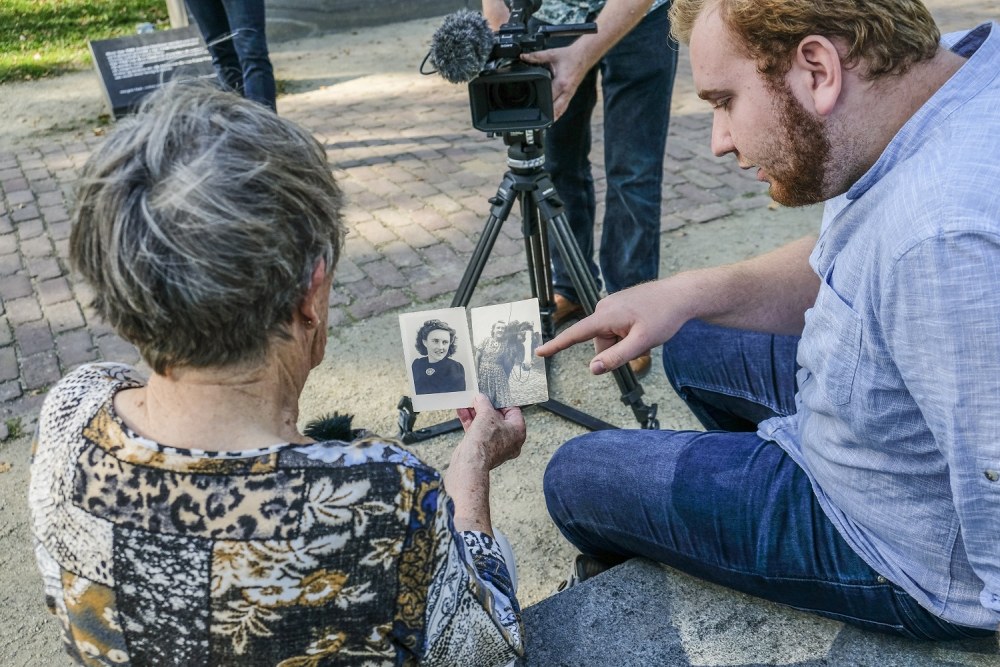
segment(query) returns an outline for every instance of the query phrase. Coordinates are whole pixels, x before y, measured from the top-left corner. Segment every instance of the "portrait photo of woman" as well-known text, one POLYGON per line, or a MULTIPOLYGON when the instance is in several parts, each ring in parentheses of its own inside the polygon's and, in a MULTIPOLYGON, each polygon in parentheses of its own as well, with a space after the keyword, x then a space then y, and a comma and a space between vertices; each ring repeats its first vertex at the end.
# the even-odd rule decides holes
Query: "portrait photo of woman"
POLYGON ((414 409, 418 411, 470 407, 473 403, 477 388, 473 358, 472 340, 469 331, 466 309, 459 307, 404 313, 399 316, 403 355, 410 382, 410 394, 414 409))
POLYGON ((465 368, 461 363, 452 358, 457 349, 457 335, 455 329, 439 319, 429 319, 421 326, 416 335, 416 350, 421 356, 414 360, 411 367, 416 394, 430 394, 462 391, 466 389, 465 368))

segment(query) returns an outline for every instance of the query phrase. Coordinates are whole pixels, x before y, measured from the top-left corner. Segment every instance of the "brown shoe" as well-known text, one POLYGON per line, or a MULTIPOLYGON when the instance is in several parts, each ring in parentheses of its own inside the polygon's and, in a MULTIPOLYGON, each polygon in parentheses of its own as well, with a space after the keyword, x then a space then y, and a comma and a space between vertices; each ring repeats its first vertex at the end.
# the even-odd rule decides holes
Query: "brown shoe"
POLYGON ((647 351, 638 357, 628 362, 629 366, 637 378, 644 378, 648 373, 651 366, 651 352, 647 351))
POLYGON ((552 316, 552 320, 554 328, 558 328, 582 317, 584 313, 582 306, 559 294, 555 294, 553 302, 555 307, 552 316))

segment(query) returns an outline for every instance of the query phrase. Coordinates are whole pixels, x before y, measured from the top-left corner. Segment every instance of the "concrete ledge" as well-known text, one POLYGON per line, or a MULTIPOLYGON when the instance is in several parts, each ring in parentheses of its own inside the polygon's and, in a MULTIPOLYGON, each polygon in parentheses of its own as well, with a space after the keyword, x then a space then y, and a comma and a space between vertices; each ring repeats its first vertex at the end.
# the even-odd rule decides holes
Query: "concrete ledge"
POLYGON ((527 656, 519 665, 546 667, 612 666, 617 667, 758 665, 910 667, 939 667, 943 665, 984 667, 1000 665, 1000 650, 996 638, 942 643, 915 642, 867 632, 744 595, 690 577, 675 570, 641 559, 634 559, 524 610, 527 656))

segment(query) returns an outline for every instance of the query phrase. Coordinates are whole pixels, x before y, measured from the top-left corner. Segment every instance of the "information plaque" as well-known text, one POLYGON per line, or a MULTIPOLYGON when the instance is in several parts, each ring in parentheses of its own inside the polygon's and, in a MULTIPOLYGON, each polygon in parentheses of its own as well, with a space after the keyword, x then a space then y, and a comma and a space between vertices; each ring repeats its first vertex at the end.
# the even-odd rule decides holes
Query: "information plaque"
POLYGON ((133 35, 89 42, 90 51, 110 110, 116 118, 127 114, 146 95, 173 78, 183 77, 196 78, 213 78, 215 74, 210 55, 196 27, 188 26, 180 28, 133 35))

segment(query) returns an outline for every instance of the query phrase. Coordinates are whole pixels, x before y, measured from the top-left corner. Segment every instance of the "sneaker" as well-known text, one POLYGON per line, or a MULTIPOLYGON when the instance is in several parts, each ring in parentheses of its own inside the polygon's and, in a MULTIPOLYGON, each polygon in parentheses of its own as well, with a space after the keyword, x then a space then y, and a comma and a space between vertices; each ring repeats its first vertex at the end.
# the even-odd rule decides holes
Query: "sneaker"
POLYGON ((563 580, 557 587, 556 592, 561 592, 601 573, 611 568, 611 566, 593 557, 582 554, 579 554, 574 560, 570 575, 567 579, 563 580))
POLYGON ((552 321, 554 328, 559 328, 564 325, 581 318, 584 314, 583 307, 577 303, 560 294, 555 294, 553 300, 554 310, 552 316, 552 321))

